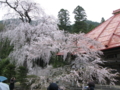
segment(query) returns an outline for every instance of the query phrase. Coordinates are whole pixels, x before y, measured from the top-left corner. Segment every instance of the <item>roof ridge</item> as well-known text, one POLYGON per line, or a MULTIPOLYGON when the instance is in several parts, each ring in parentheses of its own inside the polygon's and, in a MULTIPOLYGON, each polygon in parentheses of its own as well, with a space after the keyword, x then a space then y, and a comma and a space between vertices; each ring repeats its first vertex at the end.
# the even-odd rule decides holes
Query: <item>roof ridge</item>
POLYGON ((94 39, 99 42, 104 46, 100 48, 102 49, 100 50, 102 50, 118 47, 119 46, 120 48, 120 9, 117 10, 113 12, 115 13, 115 14, 104 22, 102 23, 98 26, 86 34, 86 36, 92 39, 94 39))
POLYGON ((97 41, 98 39, 103 32, 107 27, 114 18, 116 16, 112 16, 111 19, 103 29, 96 39, 97 41))
POLYGON ((108 47, 110 43, 112 39, 112 37, 116 34, 114 34, 120 24, 120 21, 114 30, 113 34, 111 36, 107 45, 108 47))

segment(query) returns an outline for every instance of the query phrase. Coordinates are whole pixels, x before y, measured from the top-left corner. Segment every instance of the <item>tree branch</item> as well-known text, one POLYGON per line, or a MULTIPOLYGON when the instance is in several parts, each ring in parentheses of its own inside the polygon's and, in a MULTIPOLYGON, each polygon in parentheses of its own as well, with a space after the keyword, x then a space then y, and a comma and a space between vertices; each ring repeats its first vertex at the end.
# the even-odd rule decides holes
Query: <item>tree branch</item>
POLYGON ((17 10, 18 6, 20 5, 19 0, 15 0, 17 1, 13 4, 16 6, 12 6, 8 1, 9 0, 4 0, 6 1, 0 1, 0 3, 5 3, 6 4, 16 12, 19 14, 20 18, 19 19, 23 21, 21 22, 25 22, 25 21, 29 23, 32 21, 31 18, 28 13, 29 13, 30 9, 30 5, 26 11, 25 7, 24 9, 22 5, 21 6, 24 11, 24 13, 20 12, 22 11, 17 10))

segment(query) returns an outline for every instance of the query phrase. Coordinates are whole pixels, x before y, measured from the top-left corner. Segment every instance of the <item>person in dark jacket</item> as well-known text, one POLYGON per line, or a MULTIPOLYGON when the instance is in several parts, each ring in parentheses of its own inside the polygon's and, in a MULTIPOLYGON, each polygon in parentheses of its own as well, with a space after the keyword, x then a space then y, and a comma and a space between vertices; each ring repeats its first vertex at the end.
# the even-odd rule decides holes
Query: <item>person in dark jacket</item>
POLYGON ((50 83, 50 84, 47 89, 48 90, 59 90, 59 88, 57 84, 55 83, 50 83))
POLYGON ((9 86, 10 90, 13 90, 14 89, 15 77, 13 77, 10 79, 10 83, 9 86))
POLYGON ((94 90, 95 86, 95 83, 92 81, 91 80, 88 84, 89 88, 88 90, 94 90))

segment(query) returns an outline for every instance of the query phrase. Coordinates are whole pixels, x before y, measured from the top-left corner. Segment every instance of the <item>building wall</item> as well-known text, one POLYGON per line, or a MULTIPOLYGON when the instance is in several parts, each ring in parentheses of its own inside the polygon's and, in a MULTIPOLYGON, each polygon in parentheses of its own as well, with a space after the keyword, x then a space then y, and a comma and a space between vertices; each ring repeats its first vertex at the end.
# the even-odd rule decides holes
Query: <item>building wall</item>
MULTIPOLYGON (((105 62, 105 67, 109 67, 115 69, 120 73, 120 47, 116 47, 116 48, 109 49, 107 50, 103 50, 104 56, 103 54, 103 59, 108 62, 105 62)), ((116 78, 119 80, 117 81, 119 82, 115 83, 120 85, 120 77, 116 78)), ((120 75, 119 74, 119 76, 120 76, 120 75)))

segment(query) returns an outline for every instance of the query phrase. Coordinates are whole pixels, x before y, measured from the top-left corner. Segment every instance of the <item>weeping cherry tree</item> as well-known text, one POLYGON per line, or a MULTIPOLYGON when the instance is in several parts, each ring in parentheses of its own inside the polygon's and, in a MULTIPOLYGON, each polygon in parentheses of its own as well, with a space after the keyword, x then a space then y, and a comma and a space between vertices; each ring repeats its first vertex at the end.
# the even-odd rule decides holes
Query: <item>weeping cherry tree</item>
POLYGON ((36 4, 30 1, 26 0, 13 0, 15 1, 11 3, 6 0, 4 1, 0 1, 2 5, 6 5, 9 7, 8 8, 12 9, 12 16, 14 13, 15 17, 15 22, 11 22, 6 24, 6 28, 1 33, 0 31, 1 40, 5 40, 7 37, 10 41, 10 45, 14 45, 14 50, 10 53, 9 58, 11 58, 11 62, 16 62, 16 65, 22 65, 26 64, 26 66, 29 70, 33 70, 33 62, 37 59, 41 58, 46 64, 48 64, 52 55, 51 53, 53 52, 57 54, 60 53, 64 56, 63 57, 64 61, 67 57, 68 53, 75 56, 74 61, 73 59, 70 65, 69 64, 70 69, 69 73, 64 73, 61 75, 56 78, 58 78, 62 80, 65 80, 69 82, 72 80, 76 81, 77 83, 81 83, 78 81, 82 81, 83 85, 88 80, 92 80, 94 79, 101 84, 107 84, 106 77, 108 81, 109 79, 109 83, 112 84, 116 81, 115 78, 117 75, 117 73, 110 73, 114 70, 106 67, 103 67, 99 64, 103 64, 103 61, 102 61, 100 56, 103 52, 99 51, 101 47, 102 47, 100 43, 93 40, 85 36, 85 34, 81 33, 77 34, 73 34, 67 33, 61 30, 58 30, 57 21, 54 17, 46 15, 40 6, 38 8, 38 4, 36 4), (36 12, 35 14, 34 16, 34 12, 36 12), (27 13, 27 14, 24 13, 28 12, 27 13), (33 13, 31 14, 28 13, 33 13))

